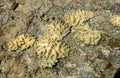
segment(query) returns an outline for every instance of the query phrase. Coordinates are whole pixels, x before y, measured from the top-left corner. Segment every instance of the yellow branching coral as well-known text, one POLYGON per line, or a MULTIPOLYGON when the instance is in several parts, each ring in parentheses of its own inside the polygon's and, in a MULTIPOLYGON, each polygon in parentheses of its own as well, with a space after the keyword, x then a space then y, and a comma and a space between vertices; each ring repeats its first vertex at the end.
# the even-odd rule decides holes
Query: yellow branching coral
POLYGON ((75 11, 71 12, 73 13, 65 14, 64 18, 65 22, 73 26, 77 26, 81 24, 85 21, 88 20, 88 19, 93 17, 93 12, 89 11, 83 11, 85 10, 80 11, 82 10, 79 10, 75 11))
POLYGON ((28 34, 24 34, 26 35, 20 35, 14 40, 9 42, 8 45, 8 49, 11 50, 15 50, 19 49, 23 50, 33 45, 35 41, 35 38, 28 34))
POLYGON ((48 28, 46 30, 44 34, 46 34, 44 35, 50 38, 50 39, 54 41, 55 40, 60 40, 67 35, 70 31, 70 27, 63 24, 59 22, 55 21, 56 22, 53 22, 47 25, 48 28))
POLYGON ((97 30, 93 30, 92 32, 91 30, 90 37, 89 43, 90 42, 89 44, 94 45, 96 45, 99 41, 101 37, 101 32, 97 30))
POLYGON ((36 42, 35 46, 36 50, 36 52, 40 59, 39 64, 39 65, 44 68, 47 67, 52 67, 54 64, 55 66, 55 64, 58 60, 59 58, 63 58, 68 55, 68 54, 70 50, 70 48, 66 45, 63 43, 59 41, 55 41, 54 43, 50 43, 49 40, 50 39, 43 39, 41 40, 37 42, 36 42))
POLYGON ((76 27, 73 32, 74 33, 74 37, 79 39, 84 42, 84 44, 96 45, 100 39, 101 37, 101 32, 96 30, 92 30, 89 26, 88 24, 84 24, 80 26, 78 26, 76 27))
POLYGON ((51 51, 55 51, 57 53, 58 57, 56 58, 64 58, 66 55, 67 57, 70 50, 69 46, 68 46, 65 44, 59 41, 58 41, 54 43, 53 46, 53 50, 51 51))
POLYGON ((111 22, 113 25, 120 26, 120 16, 117 15, 111 18, 111 22))

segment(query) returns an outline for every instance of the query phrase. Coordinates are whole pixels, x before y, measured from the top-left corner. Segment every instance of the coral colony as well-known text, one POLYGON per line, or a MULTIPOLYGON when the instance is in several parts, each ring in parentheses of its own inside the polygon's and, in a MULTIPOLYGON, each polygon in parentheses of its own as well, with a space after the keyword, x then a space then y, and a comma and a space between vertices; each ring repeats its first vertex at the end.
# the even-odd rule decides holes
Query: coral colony
POLYGON ((28 34, 23 35, 19 35, 15 40, 9 42, 8 45, 8 49, 11 50, 23 50, 29 47, 34 46, 36 54, 37 54, 37 58, 41 59, 37 62, 39 62, 39 66, 43 68, 50 67, 51 67, 57 63, 59 58, 65 58, 69 53, 71 51, 69 45, 66 45, 62 40, 65 36, 66 38, 68 33, 73 33, 74 35, 73 37, 77 39, 78 39, 85 44, 96 45, 98 45, 97 44, 101 37, 101 32, 97 30, 90 28, 89 24, 85 21, 93 17, 93 13, 94 12, 81 10, 77 10, 69 13, 66 13, 64 17, 65 24, 61 23, 57 21, 52 21, 51 23, 47 24, 47 27, 42 38, 37 41, 34 37, 28 34), (71 28, 73 29, 70 29, 71 28))
POLYGON ((113 16, 111 19, 111 23, 116 26, 120 26, 120 16, 116 15, 117 16, 113 16))
POLYGON ((72 32, 74 33, 74 37, 77 38, 85 44, 96 45, 97 45, 97 44, 101 37, 101 32, 97 30, 93 30, 86 21, 93 17, 94 14, 92 13, 94 12, 88 11, 81 10, 83 11, 79 10, 76 10, 78 11, 74 11, 70 13, 66 14, 65 15, 64 19, 66 23, 67 23, 72 26, 72 32))
POLYGON ((35 38, 33 37, 29 34, 24 34, 26 35, 20 35, 14 40, 9 42, 8 45, 8 49, 11 50, 15 50, 19 49, 23 50, 33 45, 35 41, 35 38))

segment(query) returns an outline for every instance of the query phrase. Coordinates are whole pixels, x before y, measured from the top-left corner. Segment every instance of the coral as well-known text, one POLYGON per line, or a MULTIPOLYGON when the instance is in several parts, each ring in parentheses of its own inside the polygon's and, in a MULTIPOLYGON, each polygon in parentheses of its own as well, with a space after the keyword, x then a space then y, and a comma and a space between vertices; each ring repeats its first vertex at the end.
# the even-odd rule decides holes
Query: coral
POLYGON ((78 26, 75 28, 74 27, 73 33, 75 38, 79 39, 79 40, 84 42, 84 44, 96 45, 100 39, 101 37, 101 32, 96 30, 92 30, 89 26, 88 24, 85 24, 78 26))
POLYGON ((45 32, 44 35, 46 36, 44 37, 39 41, 35 43, 37 44, 35 44, 37 54, 39 57, 40 58, 39 65, 44 68, 47 67, 52 67, 58 60, 56 59, 60 58, 63 58, 68 55, 69 49, 70 48, 58 40, 64 39, 62 38, 65 37, 70 31, 70 27, 67 26, 67 27, 62 24, 62 23, 57 22, 53 22, 49 24, 48 23, 48 27, 45 32))
POLYGON ((70 31, 70 27, 63 24, 59 22, 55 21, 56 22, 53 22, 47 25, 48 28, 47 28, 45 32, 44 31, 45 36, 49 37, 51 40, 55 41, 56 40, 60 40, 64 38, 70 31))
POLYGON ((54 65, 57 61, 57 56, 55 55, 58 55, 54 52, 51 52, 52 44, 51 45, 48 38, 44 38, 40 41, 36 42, 35 46, 38 57, 40 58, 39 63, 40 67, 44 67, 42 68, 48 67, 52 67, 52 65, 54 65))
POLYGON ((66 14, 65 14, 64 18, 65 22, 73 26, 77 26, 81 24, 85 21, 88 20, 88 19, 93 17, 93 12, 89 11, 79 10, 77 10, 70 13, 66 14))
POLYGON ((96 45, 100 39, 101 37, 101 32, 97 30, 92 30, 94 31, 89 31, 91 32, 90 35, 90 41, 89 41, 91 45, 96 45))
POLYGON ((54 41, 56 42, 51 43, 49 39, 46 39, 44 38, 40 40, 41 41, 36 42, 35 46, 36 50, 36 52, 39 58, 40 58, 39 65, 44 68, 47 67, 53 67, 51 66, 55 65, 56 61, 57 63, 59 58, 63 58, 68 55, 68 54, 70 50, 69 46, 68 46, 63 43, 59 41, 54 41))
POLYGON ((120 26, 120 16, 116 15, 117 16, 113 16, 111 19, 111 22, 113 25, 120 26))
POLYGON ((86 44, 96 45, 100 39, 101 38, 101 34, 100 31, 94 30, 91 29, 87 23, 88 22, 84 22, 86 21, 93 17, 94 13, 93 15, 93 12, 90 11, 79 10, 75 11, 71 12, 72 13, 65 14, 64 19, 66 23, 72 26, 72 32, 74 33, 74 37, 77 38, 81 39, 79 40, 82 41, 86 44))
POLYGON ((58 57, 59 58, 63 58, 67 56, 68 56, 68 54, 70 50, 69 46, 68 46, 65 44, 59 41, 55 42, 55 44, 53 46, 54 49, 52 50, 55 51, 57 53, 58 57))
POLYGON ((19 49, 23 50, 33 45, 35 41, 35 38, 28 34, 24 34, 26 35, 19 35, 18 38, 17 36, 15 40, 8 42, 8 50, 15 50, 19 49))

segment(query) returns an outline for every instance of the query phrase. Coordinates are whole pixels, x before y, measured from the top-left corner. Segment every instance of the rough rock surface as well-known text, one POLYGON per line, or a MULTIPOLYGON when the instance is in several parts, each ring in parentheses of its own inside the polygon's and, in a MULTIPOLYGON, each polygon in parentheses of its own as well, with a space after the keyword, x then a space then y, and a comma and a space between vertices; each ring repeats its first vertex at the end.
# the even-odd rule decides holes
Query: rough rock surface
POLYGON ((111 18, 114 16, 120 16, 120 0, 0 0, 0 78, 112 78, 116 75, 115 74, 120 68, 120 26, 116 26, 111 23, 111 18), (68 56, 62 59, 58 59, 58 62, 51 68, 40 68, 38 61, 40 61, 39 60, 33 47, 30 47, 24 50, 8 51, 7 43, 22 34, 30 34, 34 36, 36 40, 40 39, 44 36, 44 32, 47 28, 46 24, 48 24, 52 22, 53 21, 58 21, 63 23, 64 24, 65 23, 64 18, 64 14, 79 9, 84 10, 91 11, 95 14, 94 15, 93 17, 86 21, 90 26, 90 28, 96 29, 102 32, 101 38, 97 45, 85 45, 81 42, 78 40, 73 38, 73 34, 71 32, 69 33, 62 39, 59 41, 63 42, 71 47, 71 50, 68 56))

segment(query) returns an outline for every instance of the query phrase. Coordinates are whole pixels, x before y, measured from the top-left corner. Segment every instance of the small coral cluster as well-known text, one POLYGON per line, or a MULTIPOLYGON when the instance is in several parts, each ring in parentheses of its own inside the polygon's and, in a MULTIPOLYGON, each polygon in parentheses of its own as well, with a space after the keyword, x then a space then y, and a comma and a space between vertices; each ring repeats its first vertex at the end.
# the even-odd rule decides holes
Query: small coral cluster
POLYGON ((67 56, 70 50, 69 46, 68 46, 62 42, 61 41, 70 31, 70 27, 59 22, 55 22, 57 21, 53 22, 49 24, 47 24, 47 27, 44 33, 44 35, 40 40, 36 41, 35 38, 28 34, 23 35, 19 35, 15 40, 9 42, 8 45, 8 49, 11 50, 16 50, 20 49, 23 50, 33 45, 34 43, 35 50, 37 55, 40 60, 39 61, 39 66, 43 68, 49 67, 53 67, 51 66, 55 65, 56 61, 57 63, 59 58, 63 58, 67 56))
POLYGON ((38 55, 40 59, 39 64, 42 68, 49 67, 53 67, 51 66, 55 65, 56 61, 57 63, 59 58, 63 58, 68 55, 69 50, 70 52, 69 46, 68 46, 63 43, 59 41, 55 41, 54 43, 49 43, 51 42, 47 39, 43 39, 41 40, 35 44, 37 55, 38 55))
POLYGON ((23 50, 33 45, 35 41, 35 38, 32 36, 28 34, 23 34, 25 35, 20 35, 14 40, 9 42, 8 45, 8 49, 11 50, 15 50, 19 49, 23 50))
POLYGON ((66 14, 65 14, 64 18, 65 22, 73 26, 76 26, 82 24, 82 23, 90 18, 92 18, 94 14, 92 14, 94 13, 90 11, 78 10, 76 11, 74 11, 70 13, 66 14))
POLYGON ((57 22, 53 22, 49 24, 48 23, 48 27, 45 32, 43 38, 42 38, 38 41, 36 42, 35 46, 36 52, 38 56, 38 58, 40 58, 39 62, 39 66, 43 68, 49 67, 53 67, 51 66, 55 65, 56 61, 57 63, 59 58, 63 58, 67 56, 70 51, 70 47, 66 45, 66 44, 61 41, 69 32, 70 31, 70 27, 67 27, 61 23, 57 22))
POLYGON ((66 36, 70 31, 70 26, 66 26, 62 23, 56 21, 54 22, 53 22, 49 24, 47 24, 47 28, 48 27, 44 33, 44 35, 54 41, 56 40, 60 40, 66 36))
POLYGON ((111 22, 113 25, 120 26, 120 16, 116 15, 117 16, 113 16, 111 19, 111 22))
POLYGON ((60 22, 54 21, 51 23, 47 24, 47 27, 42 38, 40 40, 36 41, 35 38, 28 34, 23 35, 19 35, 15 40, 9 42, 8 45, 8 49, 11 50, 15 50, 19 49, 23 50, 33 45, 34 44, 36 55, 37 53, 37 57, 39 60, 38 62, 40 67, 44 68, 49 67, 51 67, 57 63, 59 58, 64 58, 69 55, 68 54, 70 51, 70 47, 64 43, 62 42, 63 38, 67 36, 69 33, 72 33, 74 34, 74 38, 78 39, 86 44, 96 45, 100 39, 101 37, 101 32, 96 30, 94 30, 91 28, 90 27, 86 21, 93 17, 93 12, 89 11, 81 11, 79 10, 74 12, 67 14, 69 15, 65 15, 65 22, 66 24, 60 22), (72 32, 71 32, 71 28, 72 28, 72 32))
POLYGON ((93 17, 93 12, 89 11, 83 11, 85 10, 80 11, 82 10, 78 10, 71 13, 67 14, 66 14, 64 18, 65 22, 72 26, 72 32, 74 33, 74 37, 78 39, 79 39, 79 40, 84 42, 84 44, 96 45, 100 39, 101 37, 101 32, 96 30, 94 30, 91 28, 90 27, 86 21, 93 17))
POLYGON ((76 30, 72 33, 76 34, 73 36, 78 39, 79 39, 79 40, 84 42, 84 44, 96 45, 100 39, 101 37, 101 32, 96 30, 92 30, 89 26, 88 24, 84 24, 83 26, 79 26, 79 28, 75 29, 76 30))

